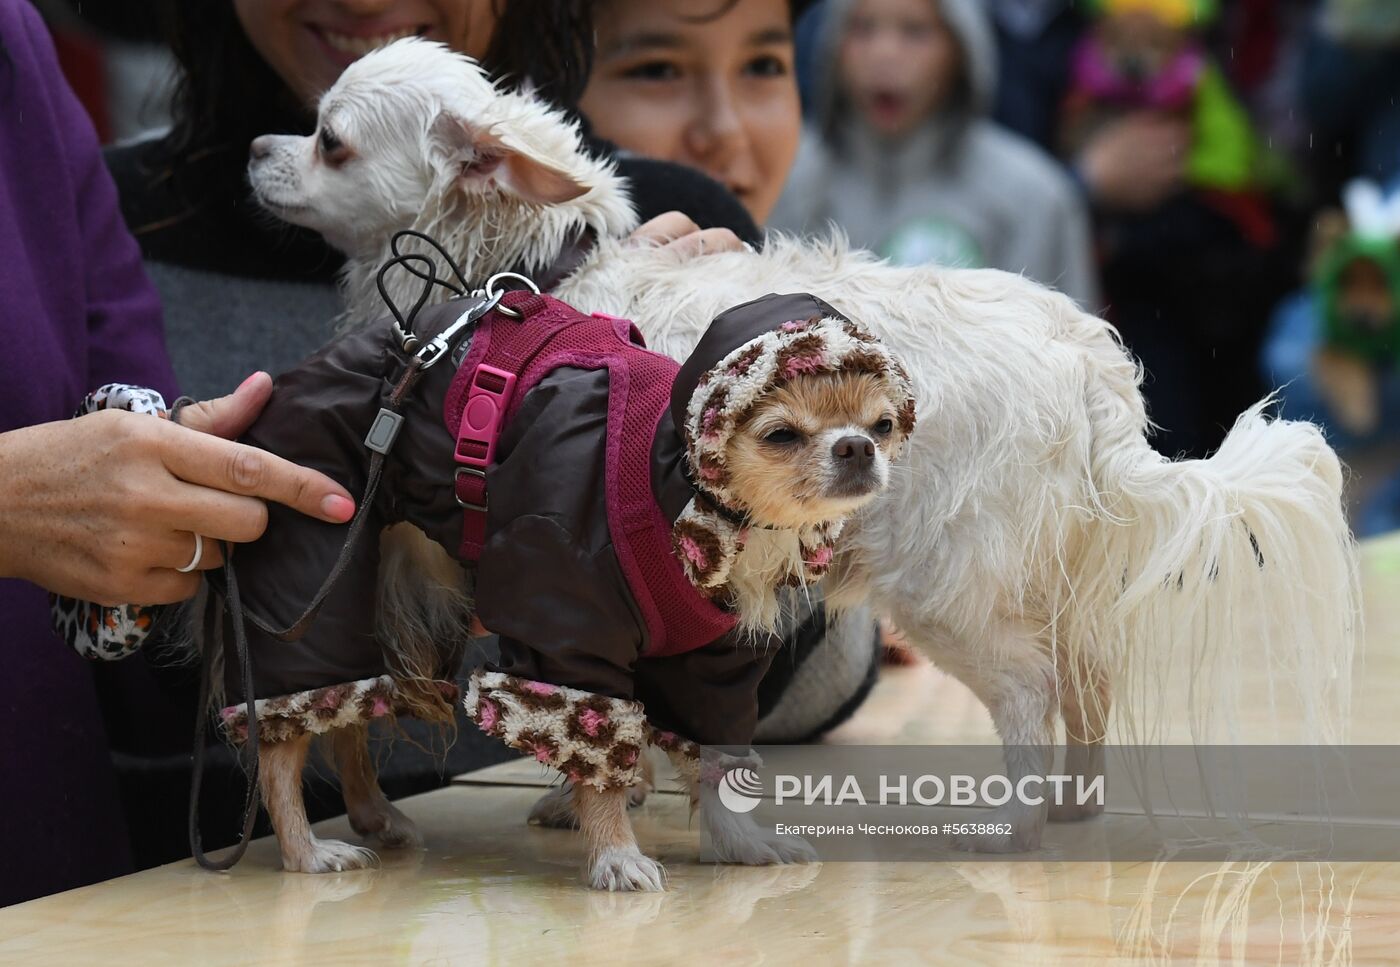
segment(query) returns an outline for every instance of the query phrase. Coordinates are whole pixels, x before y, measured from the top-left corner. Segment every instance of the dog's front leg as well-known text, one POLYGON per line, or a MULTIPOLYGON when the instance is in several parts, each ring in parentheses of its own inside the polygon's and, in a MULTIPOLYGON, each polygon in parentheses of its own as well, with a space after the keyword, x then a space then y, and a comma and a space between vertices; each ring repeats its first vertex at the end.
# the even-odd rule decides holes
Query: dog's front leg
POLYGON ((652 892, 664 890, 664 869, 659 863, 642 853, 637 843, 627 813, 628 789, 621 787, 599 790, 585 783, 575 783, 573 789, 575 810, 580 828, 585 836, 588 849, 585 872, 589 885, 596 889, 612 891, 639 891, 652 892))
MULTIPOLYGON (((986 812, 969 817, 971 823, 997 827, 994 832, 976 832, 954 836, 954 846, 975 852, 1014 853, 1031 851, 1039 848, 1049 812, 1049 800, 1038 804, 1020 800, 1013 795, 1011 800, 986 812)), ((1034 734, 1042 730, 1026 729, 1011 733, 1018 737, 1014 740, 1003 738, 1006 779, 1011 790, 1023 789, 1023 781, 1029 777, 1043 777, 1049 774, 1053 761, 1053 749, 1050 732, 1047 726, 1041 734, 1034 734)), ((1031 696, 1020 695, 991 713, 995 722, 999 711, 1003 720, 1023 717, 1022 701, 1031 696)), ((1028 724, 1017 720, 1017 726, 1028 724)))
MULTIPOLYGON (((1022 789, 1022 779, 1048 776, 1053 760, 1053 722, 1058 711, 1054 667, 1050 646, 1029 621, 1006 620, 988 629, 986 636, 969 641, 956 640, 923 627, 914 615, 895 620, 910 639, 916 641, 946 671, 964 683, 985 705, 1003 742, 1006 778, 1012 790, 1022 789)), ((969 815, 967 822, 1001 828, 997 831, 951 836, 955 847, 978 852, 1020 852, 1038 849, 1048 815, 1048 802, 1035 803, 1013 796, 1007 804, 969 815)), ((1050 791, 1042 784, 1027 784, 1028 798, 1042 791, 1050 791)))
POLYGON ((369 751, 367 724, 359 724, 332 731, 329 736, 330 757, 340 779, 349 821, 353 831, 362 836, 375 836, 385 848, 415 848, 422 845, 421 835, 413 822, 387 799, 378 784, 376 770, 369 751))
POLYGON ((275 743, 265 742, 259 747, 259 778, 263 801, 278 840, 284 871, 311 873, 338 872, 365 868, 374 865, 376 858, 372 851, 339 841, 317 839, 312 832, 305 810, 302 785, 303 772, 311 742, 311 735, 302 735, 275 743))

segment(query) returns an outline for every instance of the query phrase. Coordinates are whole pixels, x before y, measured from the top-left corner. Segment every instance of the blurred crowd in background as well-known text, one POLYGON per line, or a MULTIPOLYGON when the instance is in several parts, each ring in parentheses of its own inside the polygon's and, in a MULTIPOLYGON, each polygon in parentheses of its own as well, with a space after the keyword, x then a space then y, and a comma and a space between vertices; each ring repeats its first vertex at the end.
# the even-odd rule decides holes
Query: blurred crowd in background
MULTIPOLYGON (((823 0, 789 7, 788 0, 671 0, 663 5, 604 0, 593 7, 597 44, 594 77, 580 104, 597 133, 631 151, 693 163, 724 181, 767 228, 820 233, 834 222, 856 243, 898 262, 1005 268, 1054 285, 1113 322, 1144 366, 1156 444, 1165 454, 1205 456, 1241 410, 1270 389, 1281 388, 1285 416, 1318 418, 1367 479, 1359 524, 1368 533, 1400 526, 1400 497, 1378 484, 1389 472, 1390 439, 1400 432, 1400 251, 1400 203, 1390 199, 1400 180, 1400 4, 1389 0, 823 0), (732 112, 749 156, 736 162, 678 129, 673 144, 648 111, 673 111, 687 84, 704 87, 726 57, 741 78, 701 109, 732 112), (747 37, 768 6, 798 14, 794 31, 780 37, 747 37), (666 42, 665 28, 634 36, 630 26, 669 17, 680 18, 682 43, 666 42), (801 130, 791 102, 771 96, 774 83, 791 86, 794 73, 801 96, 801 130)), ((135 0, 36 0, 55 35, 65 72, 108 143, 159 135, 169 124, 175 64, 164 42, 160 6, 135 0)))

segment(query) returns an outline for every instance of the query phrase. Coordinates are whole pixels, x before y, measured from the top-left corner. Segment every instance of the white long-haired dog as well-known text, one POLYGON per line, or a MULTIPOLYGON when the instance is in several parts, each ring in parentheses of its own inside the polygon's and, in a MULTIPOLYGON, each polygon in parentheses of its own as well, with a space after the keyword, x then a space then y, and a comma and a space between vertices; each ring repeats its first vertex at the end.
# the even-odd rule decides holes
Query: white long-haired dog
MULTIPOLYGON (((1267 419, 1263 402, 1243 414, 1213 458, 1172 462, 1150 449, 1137 368, 1108 324, 1043 286, 1000 271, 892 267, 835 239, 813 243, 772 236, 762 250, 688 258, 623 240, 635 221, 625 187, 609 163, 589 156, 574 125, 529 94, 497 91, 474 63, 438 45, 406 39, 352 64, 321 102, 318 130, 312 137, 261 137, 253 144, 250 177, 259 202, 288 221, 318 230, 349 257, 345 278, 351 323, 382 315, 373 280, 393 230, 414 227, 444 242, 474 282, 506 269, 540 270, 585 228, 597 234, 597 247, 554 293, 584 311, 604 311, 636 320, 651 347, 683 359, 720 309, 771 291, 811 291, 872 328, 910 366, 921 420, 893 486, 852 524, 824 590, 832 607, 867 601, 984 701, 1007 748, 1012 776, 1044 771, 1062 717, 1071 773, 1099 770, 1112 700, 1120 737, 1134 742, 1162 737, 1162 684, 1179 673, 1190 677, 1193 738, 1229 736, 1244 664, 1267 666, 1282 692, 1296 691, 1300 740, 1334 740, 1345 723, 1358 618, 1356 552, 1342 511, 1342 467, 1315 425, 1267 419)), ((1014 834, 973 842, 981 850, 1036 847, 1048 806, 1011 806, 1014 834)), ((414 612, 422 634, 452 633, 458 610, 436 625, 414 582, 399 581, 388 591, 400 613, 414 612)), ((433 548, 399 549, 432 570, 433 548)), ((407 305, 418 292, 411 278, 392 294, 407 305)))

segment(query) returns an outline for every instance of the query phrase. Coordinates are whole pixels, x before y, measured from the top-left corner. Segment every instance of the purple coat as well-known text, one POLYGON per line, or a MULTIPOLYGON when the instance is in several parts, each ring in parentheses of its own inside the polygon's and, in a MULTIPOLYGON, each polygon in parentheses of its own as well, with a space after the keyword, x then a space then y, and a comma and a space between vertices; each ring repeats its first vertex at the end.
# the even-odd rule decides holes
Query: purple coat
MULTIPOLYGON (((70 417, 85 393, 103 383, 120 380, 173 392, 175 381, 166 356, 158 297, 143 272, 138 248, 126 231, 92 125, 62 77, 46 27, 26 0, 0 0, 0 372, 0 432, 70 417)), ((90 669, 51 631, 45 591, 25 582, 0 579, 0 774, 8 780, 0 805, 0 905, 81 885, 129 871, 131 859, 90 669)))

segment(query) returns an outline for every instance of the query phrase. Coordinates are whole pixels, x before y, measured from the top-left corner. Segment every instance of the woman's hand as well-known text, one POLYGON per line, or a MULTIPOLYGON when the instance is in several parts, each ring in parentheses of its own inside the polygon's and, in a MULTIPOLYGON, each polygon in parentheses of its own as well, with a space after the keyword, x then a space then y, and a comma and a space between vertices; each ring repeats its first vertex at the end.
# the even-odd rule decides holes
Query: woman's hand
POLYGON ((628 240, 635 244, 651 244, 665 247, 686 257, 742 250, 747 246, 728 228, 701 229, 692 219, 678 211, 670 211, 657 216, 635 229, 628 240))
POLYGON ((320 474, 253 447, 228 441, 249 427, 271 394, 271 378, 258 372, 229 396, 188 406, 180 413, 181 425, 147 415, 111 410, 0 434, 0 577, 22 577, 57 593, 102 604, 161 604, 188 599, 198 590, 199 573, 178 573, 194 556, 196 532, 205 538, 200 570, 221 564, 217 541, 249 542, 260 537, 268 521, 264 500, 273 500, 326 522, 343 523, 354 515, 354 501, 342 487, 320 474))

